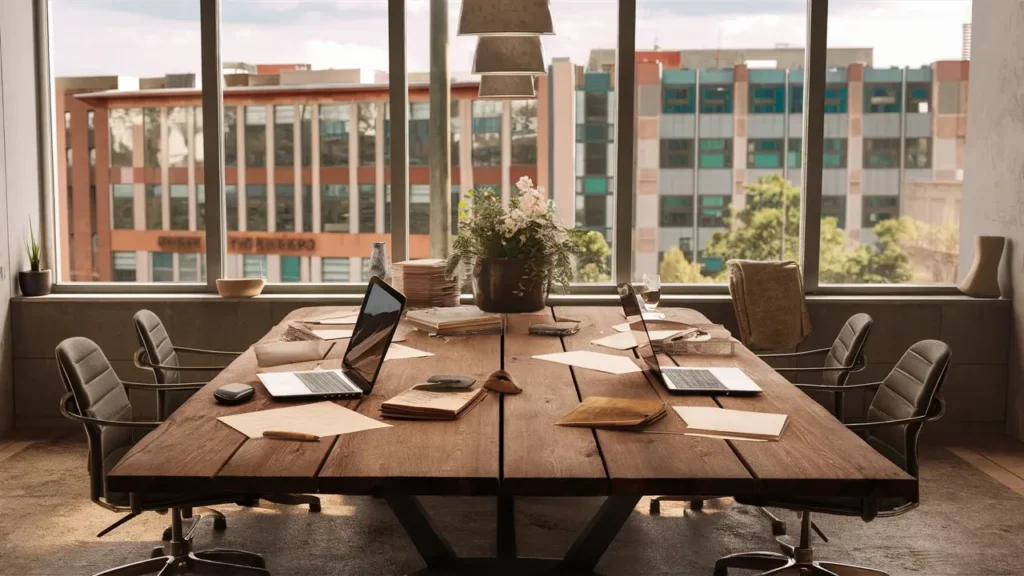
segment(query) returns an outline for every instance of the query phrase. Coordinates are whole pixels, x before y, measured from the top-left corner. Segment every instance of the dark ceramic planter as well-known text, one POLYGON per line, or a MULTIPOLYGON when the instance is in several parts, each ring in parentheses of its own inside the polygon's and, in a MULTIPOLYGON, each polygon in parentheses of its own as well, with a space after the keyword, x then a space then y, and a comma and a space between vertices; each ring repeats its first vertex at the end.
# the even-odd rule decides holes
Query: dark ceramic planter
POLYGON ((500 313, 518 313, 535 312, 544 309, 546 294, 546 282, 535 281, 531 284, 526 272, 525 261, 518 259, 478 258, 474 264, 473 275, 473 292, 476 306, 485 312, 500 313), (517 294, 521 281, 528 288, 523 294, 517 294))
POLYGON ((19 272, 19 285, 23 296, 42 296, 50 294, 52 285, 51 270, 43 270, 41 271, 25 271, 19 272))

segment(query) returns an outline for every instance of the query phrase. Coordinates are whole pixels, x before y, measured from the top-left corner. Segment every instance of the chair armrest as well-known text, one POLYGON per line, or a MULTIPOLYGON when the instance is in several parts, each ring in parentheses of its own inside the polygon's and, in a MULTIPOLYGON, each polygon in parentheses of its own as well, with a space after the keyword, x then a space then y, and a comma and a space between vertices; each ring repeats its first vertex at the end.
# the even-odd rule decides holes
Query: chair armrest
POLYGON ((175 351, 197 354, 219 355, 234 356, 238 356, 244 353, 243 352, 211 350, 177 346, 172 346, 175 351))
POLYGON ((176 391, 199 390, 207 384, 206 382, 196 383, 163 384, 145 383, 122 381, 123 386, 127 389, 133 389, 157 391, 157 392, 176 391))
POLYGON ((855 358, 854 364, 848 366, 830 367, 796 367, 790 368, 784 367, 772 368, 777 372, 851 372, 849 373, 860 372, 866 368, 866 362, 863 356, 860 355, 855 358))
POLYGON ((64 395, 61 401, 60 411, 63 416, 69 419, 78 421, 87 424, 91 424, 101 426, 124 427, 129 428, 147 428, 154 429, 162 423, 157 421, 152 422, 138 421, 118 421, 98 419, 84 416, 78 413, 76 409, 69 409, 69 405, 74 401, 73 393, 68 392, 64 395))
POLYGON ((823 348, 819 349, 798 352, 788 353, 779 353, 757 354, 758 358, 782 358, 797 357, 810 356, 818 354, 826 353, 832 348, 823 348))
POLYGON ((871 383, 865 383, 840 386, 827 385, 801 384, 794 383, 793 385, 802 390, 812 390, 829 391, 838 393, 842 393, 848 391, 872 388, 878 388, 883 382, 873 382, 871 383))
POLYGON ((928 416, 920 416, 916 417, 884 421, 846 424, 847 428, 853 431, 868 430, 872 429, 904 425, 913 423, 922 422, 928 420, 928 416))

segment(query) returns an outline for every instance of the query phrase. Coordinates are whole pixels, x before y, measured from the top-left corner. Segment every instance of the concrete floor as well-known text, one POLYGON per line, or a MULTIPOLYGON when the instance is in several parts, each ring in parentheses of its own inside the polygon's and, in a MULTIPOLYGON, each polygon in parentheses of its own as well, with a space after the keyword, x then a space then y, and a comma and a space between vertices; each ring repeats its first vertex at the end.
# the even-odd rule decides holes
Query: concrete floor
MULTIPOLYGON (((881 568, 893 574, 962 575, 1024 575, 1024 497, 944 448, 934 447, 923 450, 920 508, 904 516, 865 524, 858 519, 815 516, 830 542, 814 541, 818 558, 881 568)), ((95 534, 118 517, 88 502, 84 442, 70 438, 0 446, 0 575, 88 574, 146 557, 166 525, 166 518, 150 512, 98 540, 95 534)), ((196 541, 197 548, 232 547, 262 552, 275 575, 324 574, 404 574, 424 566, 384 501, 363 497, 326 496, 322 514, 309 514, 304 507, 282 507, 266 504, 256 509, 221 506, 229 521, 227 532, 214 533, 209 525, 200 528, 196 541)), ((694 513, 681 504, 664 504, 662 516, 649 516, 644 498, 597 568, 605 575, 666 574, 710 574, 715 558, 732 552, 774 549, 768 526, 754 510, 722 500, 709 502, 703 513, 694 513)), ((561 556, 600 503, 600 499, 531 499, 518 501, 516 518, 521 556, 561 556)), ((495 502, 487 498, 425 498, 425 505, 460 556, 494 555, 495 502)), ((793 531, 797 526, 793 515, 783 512, 793 531)))

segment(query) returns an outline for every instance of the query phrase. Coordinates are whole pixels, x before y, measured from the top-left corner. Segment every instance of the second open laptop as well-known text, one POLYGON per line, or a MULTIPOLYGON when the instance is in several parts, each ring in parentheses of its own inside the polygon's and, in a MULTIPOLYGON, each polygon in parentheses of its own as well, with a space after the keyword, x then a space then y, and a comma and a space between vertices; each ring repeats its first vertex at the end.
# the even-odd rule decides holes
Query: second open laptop
POLYGON ((622 283, 618 287, 622 308, 637 343, 638 352, 644 363, 645 372, 649 373, 655 381, 660 382, 671 394, 751 395, 760 393, 762 389, 740 369, 735 367, 684 367, 659 365, 657 356, 652 346, 648 330, 637 295, 630 284, 622 283), (640 330, 636 329, 637 323, 641 326, 640 330))
POLYGON ((325 399, 356 398, 371 392, 400 321, 405 305, 405 296, 375 276, 369 284, 351 337, 342 361, 342 369, 258 374, 258 377, 272 397, 283 399, 325 399))

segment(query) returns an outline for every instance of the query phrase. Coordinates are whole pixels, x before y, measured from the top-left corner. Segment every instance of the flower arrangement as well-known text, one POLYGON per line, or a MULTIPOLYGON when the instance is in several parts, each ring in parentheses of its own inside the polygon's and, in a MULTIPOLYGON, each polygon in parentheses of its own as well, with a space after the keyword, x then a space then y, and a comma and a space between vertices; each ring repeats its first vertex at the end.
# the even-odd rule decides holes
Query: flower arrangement
POLYGON ((556 219, 553 203, 544 196, 543 189, 536 188, 529 177, 523 176, 516 184, 519 194, 511 199, 507 210, 503 207, 501 199, 492 189, 469 190, 459 206, 459 232, 453 243, 453 249, 447 261, 446 276, 453 279, 460 262, 471 262, 476 258, 501 259, 518 259, 524 262, 525 275, 521 278, 515 293, 520 295, 530 290, 538 283, 559 284, 566 292, 573 277, 573 256, 582 251, 583 232, 564 228, 556 219))

